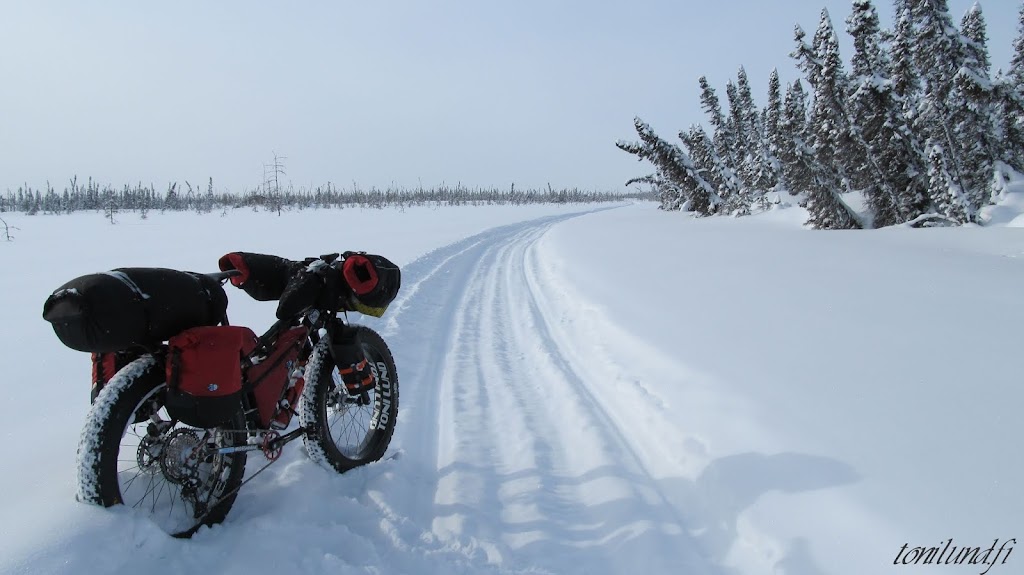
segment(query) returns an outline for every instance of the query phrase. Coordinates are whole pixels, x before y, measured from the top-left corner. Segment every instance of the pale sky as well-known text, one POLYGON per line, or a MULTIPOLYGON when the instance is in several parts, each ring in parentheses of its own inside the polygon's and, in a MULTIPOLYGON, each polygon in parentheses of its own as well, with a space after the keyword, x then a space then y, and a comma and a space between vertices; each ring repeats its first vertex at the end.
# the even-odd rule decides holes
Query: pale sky
MULTIPOLYGON (((20 185, 64 187, 73 175, 119 186, 140 181, 164 189, 170 180, 204 187, 211 176, 216 188, 239 192, 258 186, 274 153, 285 157, 286 180, 301 188, 330 182, 345 187, 440 185, 558 187, 614 190, 651 169, 613 146, 618 139, 635 139, 631 120, 638 114, 666 138, 705 118, 699 108, 697 77, 706 74, 725 101, 724 85, 743 64, 762 106, 770 69, 778 67, 784 84, 799 77, 789 56, 795 23, 813 35, 822 7, 827 7, 840 34, 847 63, 852 52, 844 21, 850 11, 850 0, 586 1, 390 1, 278 2, 229 0, 172 2, 0 0, 0 193, 20 185)), ((1008 67, 1020 4, 1015 0, 983 1, 993 67, 1008 67)), ((956 23, 974 0, 948 0, 956 23)), ((891 21, 891 2, 875 3, 885 26, 891 21)))

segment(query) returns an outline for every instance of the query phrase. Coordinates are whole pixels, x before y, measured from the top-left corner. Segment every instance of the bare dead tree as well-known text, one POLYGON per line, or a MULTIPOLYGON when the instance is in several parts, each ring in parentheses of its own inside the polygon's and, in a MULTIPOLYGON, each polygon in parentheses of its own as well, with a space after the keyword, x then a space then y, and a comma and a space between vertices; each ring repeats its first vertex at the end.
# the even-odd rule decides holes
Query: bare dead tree
POLYGON ((10 235, 12 230, 18 230, 18 228, 11 226, 2 218, 0 218, 0 223, 3 227, 3 234, 5 241, 10 242, 14 240, 14 236, 10 235))
POLYGON ((272 164, 264 164, 264 190, 270 202, 270 208, 277 211, 280 216, 283 206, 283 200, 281 196, 280 185, 280 177, 286 175, 283 161, 288 157, 279 156, 275 151, 273 154, 274 159, 272 164))

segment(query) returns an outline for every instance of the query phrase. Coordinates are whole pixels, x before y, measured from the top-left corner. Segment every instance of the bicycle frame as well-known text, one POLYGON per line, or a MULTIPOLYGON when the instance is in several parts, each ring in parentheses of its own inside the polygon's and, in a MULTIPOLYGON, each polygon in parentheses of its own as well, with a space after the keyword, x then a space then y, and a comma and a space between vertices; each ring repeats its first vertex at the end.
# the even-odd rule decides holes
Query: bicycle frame
MULTIPOLYGON (((305 339, 293 361, 305 366, 314 348, 322 338, 320 330, 326 330, 326 337, 330 338, 337 328, 345 325, 335 311, 312 310, 296 318, 287 318, 276 321, 259 339, 256 349, 242 361, 243 376, 249 389, 243 396, 243 407, 250 444, 243 446, 220 448, 219 453, 261 450, 270 461, 275 461, 280 455, 284 445, 303 436, 306 430, 301 426, 283 435, 279 434, 295 414, 294 405, 283 406, 279 404, 289 388, 287 379, 292 372, 291 366, 285 370, 284 381, 270 381, 265 377, 255 382, 247 382, 247 375, 253 366, 260 365, 275 353, 283 335, 289 330, 301 326, 305 331, 305 339), (262 418, 260 403, 256 396, 257 386, 269 386, 280 391, 276 400, 279 409, 288 410, 287 421, 275 428, 273 418, 268 426, 262 418)), ((271 375, 276 365, 271 365, 265 375, 271 375)), ((278 361, 286 361, 288 356, 283 354, 278 361)))
MULTIPOLYGON (((380 258, 389 274, 380 291, 361 283, 359 272, 375 271, 373 259, 342 268, 348 260, 335 254, 294 262, 256 254, 289 274, 285 288, 249 294, 262 301, 278 297, 278 319, 259 337, 246 327, 229 327, 226 303, 192 321, 196 331, 131 335, 109 347, 130 346, 122 350, 93 353, 93 405, 88 414, 77 466, 80 500, 108 507, 136 500, 133 507, 145 501, 150 514, 160 514, 161 528, 176 537, 189 537, 201 526, 223 522, 239 489, 279 459, 286 444, 301 437, 312 462, 341 473, 382 458, 394 433, 398 402, 397 370, 391 351, 378 333, 365 326, 349 323, 347 312, 353 309, 379 318, 393 298, 400 281, 397 267, 380 258), (260 450, 267 459, 256 469, 245 469, 251 452, 260 450), (337 437, 331 426, 343 431, 337 437), (133 488, 134 481, 148 477, 133 488)), ((223 285, 230 278, 250 272, 242 259, 237 261, 241 268, 207 275, 199 281, 223 285)), ((216 295, 207 288, 208 300, 216 295)))

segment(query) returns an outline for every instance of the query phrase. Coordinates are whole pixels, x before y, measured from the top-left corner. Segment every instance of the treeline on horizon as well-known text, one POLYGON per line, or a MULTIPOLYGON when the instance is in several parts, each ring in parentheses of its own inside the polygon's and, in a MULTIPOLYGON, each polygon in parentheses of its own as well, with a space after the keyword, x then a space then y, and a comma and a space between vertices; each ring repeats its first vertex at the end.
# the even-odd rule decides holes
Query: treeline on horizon
POLYGON ((705 77, 700 77, 701 103, 711 129, 696 124, 678 134, 682 147, 663 140, 639 116, 634 120, 639 142, 618 141, 617 147, 653 164, 655 173, 629 181, 650 184, 664 210, 684 210, 700 216, 750 214, 752 210, 766 209, 788 192, 809 212, 808 224, 817 229, 845 229, 899 225, 957 225, 980 221, 980 210, 1000 198, 1009 180, 1024 170, 1024 4, 1021 9, 1010 70, 991 74, 985 20, 977 3, 954 25, 946 0, 894 0, 894 28, 883 30, 871 0, 855 0, 845 26, 855 47, 848 73, 840 54, 837 34, 827 9, 822 11, 819 26, 809 43, 803 30, 796 25, 794 57, 804 77, 782 87, 777 70, 771 71, 766 108, 757 109, 744 68, 726 85, 727 111, 705 77), (852 192, 863 194, 868 214, 859 214, 847 204, 852 192))
POLYGON ((0 195, 0 212, 22 212, 30 215, 71 213, 85 211, 100 211, 108 216, 122 212, 138 212, 145 215, 152 211, 192 211, 203 213, 241 208, 274 211, 348 208, 352 207, 375 208, 426 206, 562 204, 624 201, 632 199, 649 200, 656 199, 649 193, 632 191, 612 192, 597 192, 578 189, 519 189, 513 184, 508 189, 488 188, 471 188, 460 185, 410 189, 397 187, 361 189, 355 185, 350 189, 342 189, 330 183, 310 189, 296 189, 292 187, 264 186, 240 193, 215 191, 211 177, 205 190, 194 188, 187 181, 184 189, 176 183, 170 183, 165 191, 159 191, 152 185, 120 186, 102 185, 90 179, 81 185, 75 177, 59 192, 48 184, 45 190, 33 189, 27 185, 0 195))

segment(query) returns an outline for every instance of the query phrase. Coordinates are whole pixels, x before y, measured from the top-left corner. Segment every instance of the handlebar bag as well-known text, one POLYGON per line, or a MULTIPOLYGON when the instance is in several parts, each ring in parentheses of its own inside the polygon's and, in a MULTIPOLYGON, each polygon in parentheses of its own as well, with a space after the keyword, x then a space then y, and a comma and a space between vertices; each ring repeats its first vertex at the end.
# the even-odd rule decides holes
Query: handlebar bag
POLYGON ((280 297, 276 315, 280 319, 296 317, 316 305, 321 292, 325 284, 325 278, 318 273, 303 267, 299 267, 291 275, 280 297))
POLYGON ((347 252, 341 269, 345 280, 352 293, 351 306, 354 310, 367 315, 381 317, 398 293, 401 285, 401 273, 399 267, 383 256, 358 252, 347 252))
POLYGON ((79 351, 101 353, 138 348, 150 349, 186 329, 199 326, 211 326, 223 322, 226 316, 227 296, 219 282, 205 275, 162 268, 121 268, 110 271, 82 276, 68 282, 53 292, 44 303, 43 318, 51 324, 57 336, 66 346, 79 351))
POLYGON ((248 328, 240 326, 193 327, 169 339, 166 373, 168 387, 166 406, 169 415, 187 425, 200 428, 211 428, 227 422, 242 406, 243 387, 242 360, 255 350, 258 341, 256 335, 248 328))

